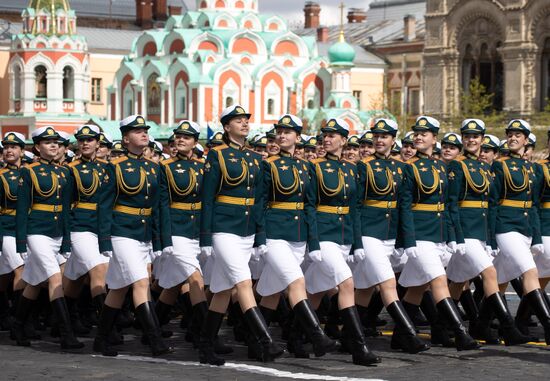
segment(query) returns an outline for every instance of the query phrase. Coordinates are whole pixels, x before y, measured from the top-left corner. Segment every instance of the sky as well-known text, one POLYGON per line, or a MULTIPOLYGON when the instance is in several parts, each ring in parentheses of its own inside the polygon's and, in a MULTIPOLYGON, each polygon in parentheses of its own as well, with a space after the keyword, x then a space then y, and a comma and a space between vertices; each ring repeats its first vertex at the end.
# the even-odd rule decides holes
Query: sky
MULTIPOLYGON (((304 18, 303 8, 306 0, 259 0, 259 12, 276 14, 284 18, 292 25, 299 23, 303 24, 304 18)), ((339 8, 340 0, 316 0, 321 6, 321 24, 326 25, 337 25, 340 21, 340 12, 339 8)), ((344 0, 344 6, 347 8, 363 8, 367 9, 369 3, 373 0, 344 0)), ((195 8, 195 0, 184 0, 191 10, 195 8)), ((344 16, 345 18, 348 10, 344 10, 344 16)))

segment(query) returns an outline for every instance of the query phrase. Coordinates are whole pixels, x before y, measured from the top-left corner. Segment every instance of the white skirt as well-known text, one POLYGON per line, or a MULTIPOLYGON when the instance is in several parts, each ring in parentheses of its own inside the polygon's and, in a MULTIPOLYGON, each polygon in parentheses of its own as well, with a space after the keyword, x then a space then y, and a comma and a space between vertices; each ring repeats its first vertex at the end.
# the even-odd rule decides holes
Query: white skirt
POLYGON ((199 261, 201 270, 202 271, 203 279, 205 286, 209 286, 211 282, 212 274, 213 269, 215 261, 215 252, 214 254, 208 257, 203 257, 201 256, 199 261))
POLYGON ((360 289, 367 289, 395 277, 393 268, 390 259, 393 254, 395 244, 395 240, 380 240, 373 237, 363 236, 362 241, 366 257, 365 259, 356 263, 353 273, 355 288, 360 289))
POLYGON ((254 235, 243 237, 229 233, 214 233, 212 237, 216 259, 213 266, 210 284, 210 290, 215 293, 227 290, 232 288, 238 283, 251 279, 251 272, 248 264, 251 257, 254 241, 254 235))
POLYGON ((475 239, 465 239, 466 250, 466 254, 462 255, 458 254, 453 255, 447 267, 447 273, 448 279, 456 283, 463 283, 475 277, 485 270, 493 265, 492 261, 492 257, 488 255, 485 249, 485 242, 475 239))
POLYGON ((408 259, 409 258, 405 255, 399 255, 397 251, 398 250, 394 248, 392 255, 390 257, 390 262, 392 266, 394 273, 397 274, 402 272, 406 263, 408 259))
POLYGON ((536 266, 530 249, 532 238, 523 235, 517 232, 508 232, 510 233, 496 234, 496 238, 497 244, 500 250, 493 263, 497 271, 497 280, 499 284, 503 284, 520 276, 527 271, 537 267, 536 266))
POLYGON ((43 235, 27 235, 28 257, 22 276, 23 280, 30 285, 35 286, 47 280, 53 275, 60 272, 60 266, 58 262, 59 251, 61 247, 62 237, 53 238, 43 235))
POLYGON ((258 280, 260 277, 265 266, 265 261, 263 257, 256 259, 252 256, 249 262, 249 266, 251 274, 251 278, 254 280, 258 280))
POLYGON ((263 257, 265 260, 265 265, 262 272, 256 287, 257 292, 262 296, 273 295, 286 289, 291 283, 304 276, 300 266, 304 258, 306 246, 306 242, 290 242, 283 240, 278 240, 267 239, 267 245, 268 251, 263 257))
POLYGON ((64 276, 71 280, 76 280, 89 272, 90 270, 99 265, 109 263, 109 258, 100 254, 97 234, 90 232, 71 232, 71 245, 72 253, 65 265, 64 276))
POLYGON ((420 286, 428 283, 434 279, 443 275, 445 275, 445 271, 442 260, 446 251, 446 243, 436 243, 428 241, 416 241, 416 245, 418 254, 416 258, 409 257, 399 278, 399 283, 404 287, 409 287, 420 286))
POLYGON ((160 255, 153 258, 151 263, 152 267, 152 275, 155 279, 159 279, 163 268, 166 257, 165 253, 160 255))
POLYGON ((329 290, 334 288, 346 280, 352 277, 352 272, 343 256, 349 254, 352 245, 342 245, 328 241, 322 241, 320 243, 322 262, 311 262, 305 274, 306 288, 308 293, 313 294, 329 290))
POLYGON ((10 273, 19 267, 24 265, 24 262, 21 256, 16 250, 16 241, 15 237, 11 236, 3 236, 2 251, 0 255, 0 275, 8 274, 10 273))
POLYGON ((534 259, 538 272, 539 278, 546 278, 550 277, 550 236, 543 236, 542 239, 545 253, 541 255, 537 255, 534 259))
POLYGON ((120 289, 130 285, 142 279, 148 279, 149 275, 147 270, 147 266, 150 261, 150 246, 148 242, 142 242, 124 237, 111 236, 111 240, 113 249, 113 255, 110 261, 108 270, 106 276, 106 283, 110 289, 120 289))
POLYGON ((196 271, 201 271, 200 265, 197 258, 200 254, 200 250, 199 241, 197 240, 179 236, 173 236, 172 239, 174 251, 171 255, 162 255, 162 263, 160 271, 158 273, 159 285, 163 288, 172 288, 184 282, 196 271))

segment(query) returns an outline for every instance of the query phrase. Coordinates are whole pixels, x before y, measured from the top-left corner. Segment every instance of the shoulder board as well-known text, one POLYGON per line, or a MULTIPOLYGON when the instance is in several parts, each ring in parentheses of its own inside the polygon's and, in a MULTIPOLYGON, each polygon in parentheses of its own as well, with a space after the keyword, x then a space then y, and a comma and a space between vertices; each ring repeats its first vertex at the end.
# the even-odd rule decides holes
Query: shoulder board
POLYGON ((165 166, 170 164, 176 161, 176 159, 174 158, 169 158, 167 159, 166 159, 160 162, 160 164, 165 166))
POLYGON ((543 160, 538 160, 537 163, 540 164, 548 164, 546 163, 550 162, 550 160, 546 159, 541 159, 543 160))
POLYGON ((281 157, 279 155, 275 155, 275 156, 268 157, 268 158, 264 160, 269 163, 270 163, 274 161, 275 161, 281 157))
POLYGON ((111 164, 115 165, 125 161, 129 159, 128 158, 127 156, 122 156, 120 157, 115 159, 111 161, 111 164))
POLYGON ((0 170, 0 175, 1 175, 9 171, 9 168, 4 168, 0 170))
POLYGON ((356 166, 356 163, 355 163, 351 161, 346 159, 342 159, 342 163, 343 162, 356 166))
POLYGON ((317 158, 312 160, 311 159, 311 163, 316 164, 326 161, 326 159, 324 158, 317 158))
POLYGON ((157 163, 153 160, 149 158, 144 158, 145 160, 154 164, 159 164, 157 163))
POLYGON ((498 157, 500 158, 496 159, 496 161, 503 162, 509 159, 509 157, 498 157))
POLYGON ((40 162, 33 162, 35 163, 28 164, 27 167, 28 168, 33 168, 41 164, 40 162))
POLYGON ((462 155, 460 155, 453 160, 458 161, 462 161, 466 159, 466 156, 462 155))
POLYGON ((197 162, 203 164, 205 163, 205 159, 201 158, 192 158, 192 161, 197 162))
POLYGON ((394 160, 395 162, 404 163, 402 159, 400 158, 396 158, 391 160, 394 160))
POLYGON ((96 159, 97 162, 103 164, 108 164, 108 161, 103 159, 96 159))
POLYGON ((224 144, 217 146, 212 148, 212 150, 217 151, 221 151, 229 147, 228 145, 224 144))
POLYGON ((75 160, 68 164, 68 167, 74 167, 82 162, 79 160, 75 160))
POLYGON ((376 159, 376 157, 372 155, 370 155, 367 157, 362 159, 361 162, 366 164, 367 163, 376 159))
POLYGON ((414 157, 410 159, 405 163, 409 164, 412 164, 419 160, 419 158, 418 157, 414 157))

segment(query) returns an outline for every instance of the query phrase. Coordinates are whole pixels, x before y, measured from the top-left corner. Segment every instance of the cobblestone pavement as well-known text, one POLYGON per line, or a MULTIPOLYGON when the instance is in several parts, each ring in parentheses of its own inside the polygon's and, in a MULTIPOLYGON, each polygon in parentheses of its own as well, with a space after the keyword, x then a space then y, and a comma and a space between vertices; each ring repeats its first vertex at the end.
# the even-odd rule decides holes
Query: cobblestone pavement
MULTIPOLYGON (((116 358, 107 358, 92 354, 92 338, 82 338, 87 347, 79 354, 60 353, 55 340, 46 335, 43 340, 34 342, 31 348, 14 347, 7 332, 0 333, 0 380, 64 380, 126 380, 131 381, 184 380, 269 380, 282 379, 351 380, 379 379, 390 380, 463 380, 472 379, 495 380, 547 380, 550 373, 550 350, 540 343, 515 347, 495 346, 486 346, 477 351, 458 352, 453 349, 436 347, 417 356, 389 350, 390 337, 386 335, 369 340, 370 347, 383 357, 383 363, 375 367, 360 367, 352 364, 350 354, 330 354, 324 357, 306 360, 289 357, 278 360, 274 363, 264 364, 247 360, 245 347, 232 341, 231 328, 224 328, 222 334, 235 349, 235 354, 226 356, 227 364, 223 368, 198 365, 196 352, 184 340, 175 323, 170 326, 177 333, 167 341, 176 349, 176 353, 160 358, 151 358, 146 346, 140 344, 136 331, 128 329, 125 338, 126 344, 121 347, 121 355, 116 358)), ((534 333, 542 337, 541 327, 534 329, 534 333)), ((511 300, 511 307, 514 312, 518 301, 511 300)), ((275 337, 279 336, 279 330, 276 326, 273 331, 275 337)))

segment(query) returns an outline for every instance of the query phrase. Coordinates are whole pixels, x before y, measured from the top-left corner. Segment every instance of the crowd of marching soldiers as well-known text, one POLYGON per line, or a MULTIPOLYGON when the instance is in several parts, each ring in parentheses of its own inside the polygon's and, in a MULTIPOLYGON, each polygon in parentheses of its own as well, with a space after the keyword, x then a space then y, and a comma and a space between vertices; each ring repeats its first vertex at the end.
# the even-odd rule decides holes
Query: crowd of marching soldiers
POLYGON ((393 321, 391 348, 415 354, 437 346, 476 351, 483 340, 486 345, 517 345, 539 340, 530 333, 534 314, 544 329, 546 343, 550 345, 550 302, 544 290, 550 278, 550 160, 533 160, 536 140, 528 121, 513 119, 504 130, 504 141, 487 133, 482 119, 464 119, 459 132, 446 133, 438 142, 439 120, 421 115, 410 131, 401 131, 393 119, 378 118, 363 135, 349 135, 349 125, 342 119, 329 119, 316 137, 302 134, 302 121, 292 114, 283 115, 268 133, 250 137, 249 115, 240 105, 225 108, 220 119, 223 129, 207 139, 207 152, 199 143, 200 126, 189 120, 180 121, 165 147, 148 135, 147 121, 137 114, 120 121, 121 140, 115 142, 95 125, 83 125, 71 136, 48 125, 32 132, 33 152, 26 151, 25 136, 12 130, 5 133, 2 142, 0 237, 0 328, 8 331, 18 346, 29 346, 48 332, 66 350, 78 350, 85 345, 77 339, 95 332, 93 350, 107 356, 116 356, 124 340, 124 330, 133 327, 143 331, 141 341, 156 357, 174 351, 168 344, 173 333, 161 327, 178 316, 187 341, 198 350, 200 363, 224 365, 223 355, 234 350, 218 332, 224 320, 232 327, 235 341, 246 343, 250 360, 271 361, 289 352, 296 357, 322 356, 329 352, 348 352, 357 365, 375 365, 382 359, 368 348, 367 338, 376 338, 387 322, 378 317, 385 307, 393 321), (514 315, 509 311, 504 292, 510 282, 522 301, 514 315), (285 346, 273 338, 269 325, 278 323, 285 346), (430 344, 417 336, 418 327, 430 327, 430 344), (498 319, 499 331, 493 330, 493 319, 498 319))

